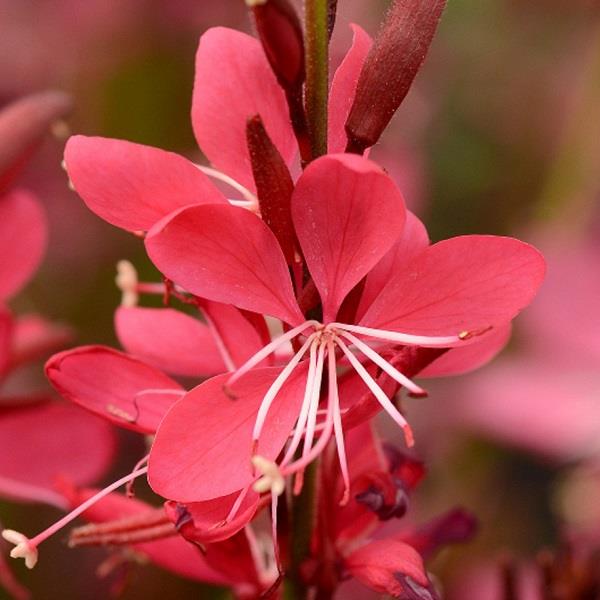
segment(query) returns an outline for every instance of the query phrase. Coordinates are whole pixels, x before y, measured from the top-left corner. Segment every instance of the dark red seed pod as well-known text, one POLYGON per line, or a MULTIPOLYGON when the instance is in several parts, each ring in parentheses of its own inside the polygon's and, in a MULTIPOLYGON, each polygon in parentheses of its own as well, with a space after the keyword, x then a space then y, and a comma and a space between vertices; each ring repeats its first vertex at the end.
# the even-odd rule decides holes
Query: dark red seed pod
POLYGON ((276 147, 270 139, 259 115, 248 119, 246 130, 247 141, 261 214, 264 221, 274 233, 289 265, 294 261, 296 243, 296 239, 292 221, 290 205, 294 185, 287 166, 276 147))
POLYGON ((279 83, 288 93, 299 90, 304 80, 304 44, 302 27, 295 9, 288 0, 245 0, 253 14, 257 32, 268 60, 279 83))
POLYGON ((438 25, 447 0, 394 0, 383 25, 366 59, 360 74, 355 97, 346 125, 346 130, 348 137, 348 151, 360 153, 377 142, 385 128, 407 94, 414 79, 425 57, 438 25))

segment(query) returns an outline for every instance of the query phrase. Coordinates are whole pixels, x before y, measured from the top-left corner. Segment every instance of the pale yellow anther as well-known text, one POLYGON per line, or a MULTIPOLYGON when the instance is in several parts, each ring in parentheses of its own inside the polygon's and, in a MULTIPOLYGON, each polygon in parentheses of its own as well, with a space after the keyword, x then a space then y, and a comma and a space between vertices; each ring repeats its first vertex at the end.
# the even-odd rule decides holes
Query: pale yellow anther
POLYGON ((137 306, 139 298, 137 290, 138 284, 138 277, 137 272, 132 263, 126 260, 122 260, 117 263, 117 275, 115 279, 116 284, 122 293, 121 306, 127 307, 131 308, 137 306))
POLYGON ((253 486, 254 491, 258 493, 265 493, 269 491, 273 494, 277 496, 281 495, 285 488, 285 480, 277 464, 260 455, 254 455, 251 460, 253 465, 263 476, 255 482, 253 486))
POLYGON ((2 537, 7 541, 15 545, 15 547, 11 550, 10 555, 13 558, 23 558, 28 569, 33 569, 37 563, 38 559, 38 549, 31 545, 30 540, 23 533, 8 529, 2 530, 2 537))
POLYGON ((251 8, 257 6, 264 5, 266 4, 268 0, 245 0, 247 6, 251 8))
POLYGON ((64 141, 71 135, 71 131, 69 125, 65 120, 60 119, 51 124, 51 132, 54 137, 60 141, 64 141))

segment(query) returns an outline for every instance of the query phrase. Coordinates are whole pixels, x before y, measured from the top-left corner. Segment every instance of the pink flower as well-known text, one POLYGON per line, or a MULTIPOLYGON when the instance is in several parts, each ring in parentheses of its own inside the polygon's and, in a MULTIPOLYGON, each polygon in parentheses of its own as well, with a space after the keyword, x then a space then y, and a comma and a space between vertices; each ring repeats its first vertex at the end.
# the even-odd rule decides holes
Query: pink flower
MULTIPOLYGON (((264 348, 233 375, 222 375, 201 385, 175 404, 161 425, 150 456, 150 483, 160 495, 184 502, 206 500, 238 491, 254 481, 248 457, 258 454, 272 462, 292 436, 279 467, 284 476, 300 471, 323 450, 332 435, 336 439, 341 469, 348 484, 337 369, 351 367, 381 405, 405 431, 408 443, 412 442, 407 422, 362 363, 368 361, 415 394, 424 393, 377 351, 398 345, 437 348, 459 347, 443 357, 452 371, 465 370, 488 355, 488 343, 496 349, 506 338, 504 330, 512 318, 531 301, 544 275, 544 262, 537 250, 517 240, 490 236, 461 236, 429 246, 425 230, 415 217, 407 217, 402 197, 390 178, 373 163, 355 155, 328 155, 311 163, 296 182, 291 205, 294 229, 313 282, 304 285, 299 272, 293 282, 275 236, 259 217, 239 207, 211 204, 183 208, 156 224, 146 236, 146 248, 152 260, 165 275, 193 295, 280 319, 290 330, 264 348), (257 369, 255 365, 292 340, 296 351, 283 369, 257 369), (324 311, 307 320, 296 297, 305 298, 312 285, 318 291, 324 311), (329 393, 322 411, 319 406, 319 393, 324 371, 328 373, 329 393), (480 341, 477 355, 468 345, 480 341), (300 459, 293 458, 303 439, 300 459)), ((320 299, 314 292, 313 301, 303 310, 317 306, 320 299)))

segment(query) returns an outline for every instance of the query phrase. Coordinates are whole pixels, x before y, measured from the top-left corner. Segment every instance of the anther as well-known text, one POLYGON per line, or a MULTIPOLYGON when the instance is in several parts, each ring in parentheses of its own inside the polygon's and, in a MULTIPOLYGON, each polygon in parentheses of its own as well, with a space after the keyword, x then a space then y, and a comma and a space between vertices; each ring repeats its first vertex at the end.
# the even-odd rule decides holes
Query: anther
POLYGON ((270 491, 273 495, 278 496, 282 494, 285 488, 285 480, 277 464, 260 455, 255 455, 251 458, 253 466, 263 475, 253 485, 254 492, 263 493, 270 491))
POLYGON ((117 275, 115 279, 115 283, 122 293, 121 306, 127 307, 131 308, 137 306, 139 298, 138 291, 138 277, 137 272, 132 263, 126 260, 120 260, 117 264, 117 275))
POLYGON ((2 530, 2 537, 10 543, 15 544, 15 547, 11 550, 10 555, 13 558, 23 558, 28 569, 33 569, 37 563, 38 559, 38 553, 37 549, 25 535, 19 532, 8 529, 2 530))

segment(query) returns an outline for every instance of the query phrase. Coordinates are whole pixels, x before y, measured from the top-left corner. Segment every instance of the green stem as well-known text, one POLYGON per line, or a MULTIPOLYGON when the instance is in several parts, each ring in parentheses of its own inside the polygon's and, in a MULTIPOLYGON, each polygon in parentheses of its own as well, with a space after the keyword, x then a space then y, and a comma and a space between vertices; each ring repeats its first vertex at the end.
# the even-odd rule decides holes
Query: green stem
POLYGON ((328 0, 305 0, 305 30, 306 78, 305 97, 307 120, 313 159, 327 153, 327 119, 328 97, 328 0))
POLYGON ((317 476, 318 472, 318 461, 314 461, 306 469, 304 475, 304 482, 301 494, 292 500, 290 537, 289 545, 290 565, 284 583, 284 600, 306 600, 308 589, 304 583, 301 574, 301 565, 310 555, 310 546, 316 518, 316 502, 318 490, 317 476))

